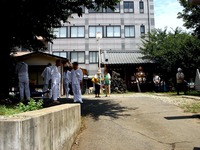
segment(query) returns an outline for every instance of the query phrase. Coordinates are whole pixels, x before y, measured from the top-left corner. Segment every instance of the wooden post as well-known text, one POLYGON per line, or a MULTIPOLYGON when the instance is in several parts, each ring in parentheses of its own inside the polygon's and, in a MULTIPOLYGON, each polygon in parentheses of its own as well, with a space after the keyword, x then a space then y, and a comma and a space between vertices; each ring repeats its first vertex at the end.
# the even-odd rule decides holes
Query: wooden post
POLYGON ((106 64, 104 64, 104 72, 107 68, 106 67, 106 64))

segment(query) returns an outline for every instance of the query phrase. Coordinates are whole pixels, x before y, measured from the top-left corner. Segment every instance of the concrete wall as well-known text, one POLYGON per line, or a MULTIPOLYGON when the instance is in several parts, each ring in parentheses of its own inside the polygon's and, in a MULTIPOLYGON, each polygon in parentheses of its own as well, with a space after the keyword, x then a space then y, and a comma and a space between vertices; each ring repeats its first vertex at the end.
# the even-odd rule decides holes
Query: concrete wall
POLYGON ((34 111, 32 111, 20 114, 14 117, 0 117, 0 150, 70 150, 80 128, 81 123, 80 104, 66 104, 34 111))

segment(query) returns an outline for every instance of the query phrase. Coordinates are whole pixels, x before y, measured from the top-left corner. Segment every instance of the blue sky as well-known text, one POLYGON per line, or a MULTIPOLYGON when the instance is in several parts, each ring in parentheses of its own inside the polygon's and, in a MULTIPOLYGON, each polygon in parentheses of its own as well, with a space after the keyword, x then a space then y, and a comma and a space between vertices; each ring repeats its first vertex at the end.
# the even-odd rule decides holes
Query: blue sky
POLYGON ((158 28, 163 29, 166 27, 168 27, 169 31, 170 29, 171 28, 175 29, 176 27, 180 27, 184 30, 186 29, 183 27, 183 23, 182 19, 177 19, 177 13, 182 11, 183 7, 181 6, 177 0, 154 0, 154 4, 155 18, 155 27, 158 28))

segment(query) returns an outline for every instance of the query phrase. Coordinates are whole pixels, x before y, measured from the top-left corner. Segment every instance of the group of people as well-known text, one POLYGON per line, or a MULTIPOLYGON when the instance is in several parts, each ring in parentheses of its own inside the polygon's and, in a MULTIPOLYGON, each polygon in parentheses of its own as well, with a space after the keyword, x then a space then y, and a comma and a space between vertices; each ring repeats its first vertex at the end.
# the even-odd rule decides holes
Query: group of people
MULTIPOLYGON (((63 83, 66 95, 66 98, 71 98, 69 97, 70 95, 69 93, 70 89, 70 85, 71 85, 74 98, 74 102, 78 102, 83 103, 82 98, 81 85, 82 87, 83 74, 82 70, 78 67, 78 62, 70 63, 68 61, 68 67, 67 65, 64 69, 63 76, 63 83)), ((49 65, 46 67, 41 75, 43 77, 44 81, 43 92, 49 91, 48 93, 49 98, 52 98, 53 102, 56 103, 61 103, 57 100, 60 96, 60 91, 59 89, 61 80, 61 76, 59 71, 58 68, 61 64, 61 60, 57 60, 55 65, 53 66, 49 66, 49 65)))
MULTIPOLYGON (((187 95, 187 81, 185 80, 185 76, 182 69, 180 68, 178 68, 177 71, 175 78, 176 76, 176 87, 177 95, 179 95, 181 91, 183 91, 185 95, 186 93, 187 95)), ((154 91, 157 92, 162 91, 161 89, 163 86, 163 91, 165 91, 165 87, 166 89, 165 84, 166 86, 165 81, 162 80, 159 74, 155 74, 153 75, 154 91)))
MULTIPOLYGON (((65 90, 66 96, 66 98, 70 98, 70 88, 71 90, 74 98, 74 102, 78 102, 83 103, 82 98, 82 93, 81 91, 83 83, 83 73, 79 66, 77 62, 71 63, 67 62, 67 66, 64 68, 63 77, 63 86, 65 90)), ((61 66, 61 60, 56 60, 56 61, 55 65, 51 65, 50 62, 43 71, 41 75, 43 79, 43 93, 45 97, 49 96, 48 97, 53 100, 54 103, 61 103, 57 100, 60 96, 60 91, 61 75, 58 68, 61 66)), ((30 91, 29 82, 28 65, 24 62, 19 62, 16 66, 16 72, 18 76, 19 86, 19 90, 20 100, 22 101, 26 100, 30 100, 31 95, 30 91)), ((99 99, 102 87, 105 89, 105 95, 106 97, 110 96, 111 91, 110 87, 111 83, 111 77, 106 68, 103 75, 100 68, 96 73, 92 79, 93 84, 94 82, 95 92, 95 97, 99 99)), ((179 95, 181 90, 182 91, 183 91, 185 95, 187 91, 187 82, 185 81, 185 77, 183 72, 181 68, 178 68, 176 75, 176 85, 177 94, 179 95)), ((159 93, 161 86, 162 82, 161 78, 158 73, 153 75, 154 90, 159 93)), ((145 77, 143 72, 141 68, 140 69, 136 77, 138 81, 138 83, 143 82, 145 82, 145 77)))
MULTIPOLYGON (((53 100, 53 103, 59 104, 58 98, 60 97, 60 91, 61 75, 58 68, 61 66, 61 60, 56 60, 56 61, 55 65, 51 65, 51 63, 48 64, 43 71, 41 75, 43 79, 43 92, 44 96, 48 96, 49 98, 53 100)), ((83 74, 82 70, 78 67, 78 62, 71 63, 67 62, 68 64, 63 74, 63 83, 65 90, 66 94, 66 98, 69 98, 69 85, 71 85, 74 98, 74 102, 76 102, 83 103, 82 98, 82 94, 81 90, 83 79, 83 74)), ((29 84, 28 66, 25 62, 21 62, 16 65, 16 73, 18 76, 19 85, 19 89, 20 101, 24 101, 25 99, 29 101, 31 96, 29 84)))
POLYGON ((104 87, 105 91, 105 96, 108 97, 110 96, 111 91, 110 87, 111 83, 111 75, 109 74, 107 69, 105 69, 104 73, 104 77, 102 74, 101 70, 99 69, 94 76, 92 80, 92 81, 95 85, 95 98, 100 98, 100 95, 101 87, 104 87))

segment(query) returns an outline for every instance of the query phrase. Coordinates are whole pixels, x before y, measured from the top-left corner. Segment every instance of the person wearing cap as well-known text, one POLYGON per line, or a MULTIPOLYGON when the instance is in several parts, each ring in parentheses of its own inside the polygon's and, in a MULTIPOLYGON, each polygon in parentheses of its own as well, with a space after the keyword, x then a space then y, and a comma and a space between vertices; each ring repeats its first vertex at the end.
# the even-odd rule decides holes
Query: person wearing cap
POLYGON ((72 89, 74 97, 74 102, 76 102, 83 103, 82 99, 82 95, 81 88, 83 80, 83 73, 81 69, 79 68, 78 63, 79 62, 74 62, 72 63, 72 67, 70 81, 72 85, 72 89))
POLYGON ((185 95, 186 93, 186 91, 184 87, 185 80, 183 79, 185 78, 184 73, 183 73, 181 68, 178 68, 177 71, 176 76, 177 90, 177 95, 179 95, 181 90, 185 91, 184 92, 185 95))
POLYGON ((99 69, 96 73, 94 77, 95 81, 95 98, 100 98, 100 94, 101 84, 101 70, 99 69))
POLYGON ((153 76, 154 90, 155 92, 159 92, 161 87, 161 77, 158 75, 160 74, 154 73, 153 76))

